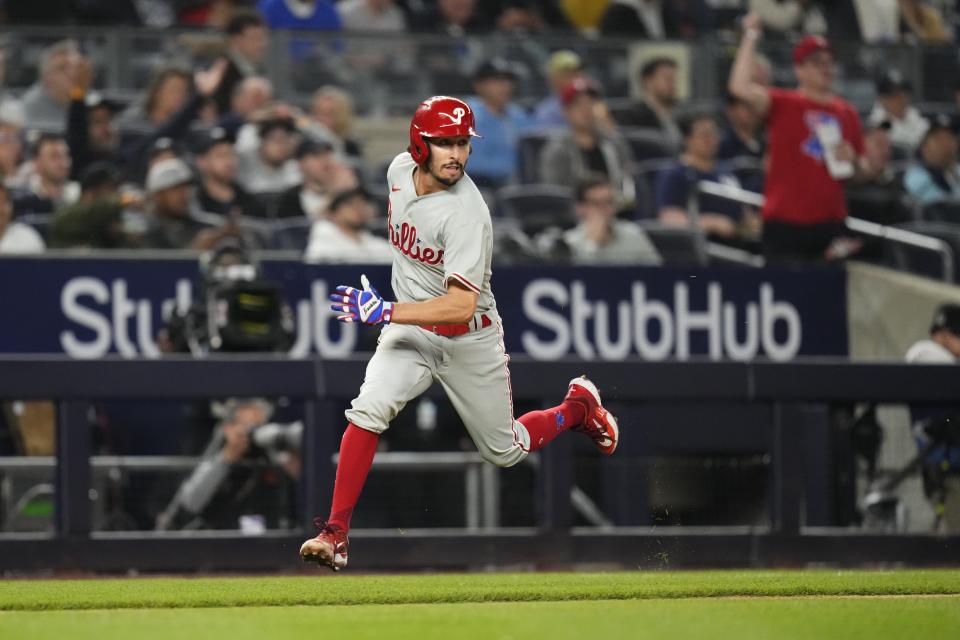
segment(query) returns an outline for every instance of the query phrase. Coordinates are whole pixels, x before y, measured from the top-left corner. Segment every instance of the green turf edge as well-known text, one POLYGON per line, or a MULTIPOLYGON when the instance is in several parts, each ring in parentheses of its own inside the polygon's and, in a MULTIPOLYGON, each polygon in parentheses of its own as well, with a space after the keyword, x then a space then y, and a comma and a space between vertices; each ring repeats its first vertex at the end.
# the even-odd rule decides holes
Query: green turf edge
POLYGON ((897 595, 960 594, 960 570, 852 571, 754 571, 462 574, 365 576, 319 573, 315 576, 230 578, 141 578, 78 580, 7 580, 0 583, 0 610, 38 610, 257 606, 556 601, 751 596, 897 595))

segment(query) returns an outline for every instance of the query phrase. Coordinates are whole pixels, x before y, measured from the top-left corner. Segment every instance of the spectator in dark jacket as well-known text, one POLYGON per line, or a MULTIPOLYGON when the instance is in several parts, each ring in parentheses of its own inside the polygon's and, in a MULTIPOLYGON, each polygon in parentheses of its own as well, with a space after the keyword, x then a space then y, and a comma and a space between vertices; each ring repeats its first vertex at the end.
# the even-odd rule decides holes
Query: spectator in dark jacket
POLYGON ((245 216, 250 217, 264 217, 266 213, 264 206, 255 198, 246 192, 236 181, 237 169, 237 158, 234 148, 234 140, 221 127, 216 127, 205 134, 197 147, 196 163, 200 176, 197 192, 197 199, 202 211, 229 217, 245 216))
POLYGON ((657 128, 663 131, 666 136, 676 142, 680 141, 680 134, 676 121, 674 109, 678 101, 677 86, 677 64, 674 60, 664 57, 656 57, 643 64, 640 71, 640 82, 642 94, 639 102, 635 103, 632 109, 621 114, 618 118, 618 125, 629 127, 657 128))
POLYGON ((261 16, 254 12, 241 11, 235 14, 228 23, 225 30, 227 38, 227 54, 229 64, 222 80, 214 95, 218 113, 224 114, 230 111, 232 97, 235 86, 246 77, 260 75, 260 66, 269 46, 269 35, 266 24, 261 16))

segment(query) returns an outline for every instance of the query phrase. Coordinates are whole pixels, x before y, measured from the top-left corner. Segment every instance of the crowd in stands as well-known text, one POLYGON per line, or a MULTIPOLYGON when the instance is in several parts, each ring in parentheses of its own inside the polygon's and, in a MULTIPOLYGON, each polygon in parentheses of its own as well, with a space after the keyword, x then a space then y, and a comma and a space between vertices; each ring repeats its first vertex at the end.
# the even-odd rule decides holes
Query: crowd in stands
MULTIPOLYGON (((953 40, 959 3, 910 0, 841 1, 799 0, 611 0, 607 2, 532 0, 339 0, 90 1, 82 3, 7 3, 3 15, 8 24, 54 23, 205 27, 223 36, 220 54, 191 68, 163 65, 156 69, 140 99, 128 103, 94 90, 98 70, 76 41, 64 40, 48 45, 37 64, 37 82, 20 93, 3 88, 0 103, 0 253, 37 252, 50 248, 207 249, 230 237, 256 249, 294 249, 311 261, 386 260, 389 256, 385 239, 386 186, 352 127, 355 116, 351 93, 336 85, 318 86, 307 104, 293 104, 277 94, 265 67, 273 30, 420 32, 460 36, 495 32, 570 32, 623 39, 695 39, 722 29, 792 43, 805 33, 872 43, 941 43, 953 40), (751 11, 751 28, 743 29, 745 11, 751 11)), ((667 52, 646 58, 636 71, 637 97, 613 105, 574 49, 557 49, 543 65, 549 92, 535 104, 516 100, 524 71, 504 56, 476 60, 467 97, 480 132, 466 171, 484 192, 494 215, 502 218, 502 258, 620 264, 661 264, 656 235, 664 228, 688 229, 711 241, 759 253, 767 210, 698 190, 701 180, 765 194, 768 162, 780 162, 767 127, 781 114, 770 61, 754 49, 742 65, 740 81, 708 105, 681 99, 682 62, 667 52)), ((891 64, 876 80, 874 105, 844 132, 858 171, 836 181, 851 215, 886 224, 901 224, 925 215, 960 224, 960 168, 958 164, 957 107, 930 114, 913 103, 913 85, 891 64)), ((801 92, 815 65, 832 65, 828 46, 793 61, 801 92)), ((818 252, 805 258, 846 257, 818 252)))

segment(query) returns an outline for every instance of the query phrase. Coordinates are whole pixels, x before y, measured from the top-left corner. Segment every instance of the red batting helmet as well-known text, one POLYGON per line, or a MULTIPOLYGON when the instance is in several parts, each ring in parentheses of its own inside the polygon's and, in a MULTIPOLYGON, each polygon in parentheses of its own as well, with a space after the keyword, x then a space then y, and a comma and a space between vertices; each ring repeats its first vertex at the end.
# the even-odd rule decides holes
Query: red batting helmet
POLYGON ((429 146, 424 138, 469 136, 480 137, 475 128, 474 115, 471 108, 464 101, 448 96, 434 96, 420 103, 412 119, 410 129, 410 145, 408 150, 417 164, 424 164, 429 158, 429 146))

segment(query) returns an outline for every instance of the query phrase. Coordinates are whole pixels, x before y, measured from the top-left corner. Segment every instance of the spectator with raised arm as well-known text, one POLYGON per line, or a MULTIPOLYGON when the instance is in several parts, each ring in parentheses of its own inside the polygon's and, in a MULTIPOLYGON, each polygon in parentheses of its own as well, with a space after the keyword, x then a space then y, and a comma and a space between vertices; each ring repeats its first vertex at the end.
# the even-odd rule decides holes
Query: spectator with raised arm
POLYGON ((794 47, 792 57, 799 88, 791 90, 765 87, 755 82, 752 77, 756 45, 761 35, 761 18, 753 12, 744 18, 744 30, 728 83, 729 92, 749 104, 762 117, 767 119, 768 167, 764 193, 762 246, 769 260, 818 260, 843 258, 860 249, 860 241, 849 239, 845 233, 846 203, 844 197, 844 180, 868 177, 872 170, 863 156, 864 146, 859 116, 853 106, 834 94, 832 87, 836 72, 833 54, 828 42, 820 36, 806 36, 794 47))

